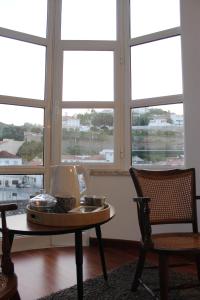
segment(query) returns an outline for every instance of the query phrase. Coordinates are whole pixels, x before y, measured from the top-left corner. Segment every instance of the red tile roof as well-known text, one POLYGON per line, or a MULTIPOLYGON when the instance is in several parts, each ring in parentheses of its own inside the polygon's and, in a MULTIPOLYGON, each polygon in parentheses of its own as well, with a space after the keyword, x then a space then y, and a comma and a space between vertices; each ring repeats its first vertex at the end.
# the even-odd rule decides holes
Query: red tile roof
POLYGON ((10 153, 6 151, 0 151, 0 158, 19 158, 19 157, 10 153))

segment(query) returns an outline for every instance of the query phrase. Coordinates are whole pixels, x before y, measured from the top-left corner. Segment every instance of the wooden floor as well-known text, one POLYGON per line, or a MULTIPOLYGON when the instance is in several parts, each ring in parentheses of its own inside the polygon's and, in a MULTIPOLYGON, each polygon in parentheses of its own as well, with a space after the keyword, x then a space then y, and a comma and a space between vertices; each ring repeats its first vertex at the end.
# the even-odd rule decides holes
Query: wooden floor
MULTIPOLYGON (((15 271, 18 277, 19 292, 22 300, 34 300, 49 294, 76 284, 76 273, 74 251, 74 247, 69 247, 65 248, 55 248, 29 251, 14 253, 12 256, 15 267, 15 271)), ((107 269, 110 270, 128 262, 132 262, 137 260, 137 251, 130 247, 128 248, 118 247, 105 247, 105 253, 107 265, 107 269)), ((84 247, 83 274, 85 280, 101 274, 101 266, 98 253, 96 246, 89 247, 84 247)), ((195 269, 192 265, 191 267, 186 267, 182 270, 185 272, 196 273, 195 269)), ((147 260, 156 262, 155 257, 150 256, 147 260)), ((180 272, 182 272, 181 268, 180 272)))
MULTIPOLYGON (((74 247, 69 247, 65 248, 54 248, 28 251, 13 253, 12 257, 15 267, 15 271, 18 277, 19 292, 22 300, 34 300, 49 294, 76 284, 76 272, 74 251, 74 247)), ((101 266, 98 253, 96 246, 89 247, 84 247, 83 270, 83 274, 84 280, 94 277, 101 274, 101 266)), ((128 262, 134 261, 136 258, 136 252, 132 249, 127 250, 108 247, 105 247, 105 252, 107 267, 110 270, 128 262)))

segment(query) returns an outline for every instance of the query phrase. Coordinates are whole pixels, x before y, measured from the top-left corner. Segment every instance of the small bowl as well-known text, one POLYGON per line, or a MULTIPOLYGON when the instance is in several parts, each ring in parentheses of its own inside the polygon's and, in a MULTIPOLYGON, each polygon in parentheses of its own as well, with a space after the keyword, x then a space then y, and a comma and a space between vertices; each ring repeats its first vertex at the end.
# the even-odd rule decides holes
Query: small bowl
POLYGON ((97 196, 93 195, 95 196, 85 196, 84 199, 84 205, 91 206, 104 206, 106 201, 106 196, 97 196))

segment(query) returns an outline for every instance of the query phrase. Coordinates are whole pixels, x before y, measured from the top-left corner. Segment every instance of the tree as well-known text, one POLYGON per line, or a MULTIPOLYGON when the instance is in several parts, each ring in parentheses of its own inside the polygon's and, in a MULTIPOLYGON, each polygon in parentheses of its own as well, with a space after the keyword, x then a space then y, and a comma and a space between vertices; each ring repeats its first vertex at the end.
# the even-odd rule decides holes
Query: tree
POLYGON ((135 115, 133 115, 133 126, 147 126, 150 120, 150 116, 146 113, 145 114, 135 115))
POLYGON ((87 112, 83 114, 77 114, 77 119, 79 119, 82 126, 83 125, 89 125, 91 124, 91 120, 93 113, 94 112, 89 113, 87 112))
POLYGON ((12 124, 8 124, 0 123, 0 140, 7 139, 12 139, 16 141, 23 141, 24 139, 24 133, 25 131, 29 131, 35 133, 43 133, 43 128, 41 125, 26 123, 25 124, 21 126, 17 126, 12 124))
POLYGON ((99 112, 101 113, 97 113, 93 114, 93 116, 91 122, 93 126, 100 127, 108 127, 113 126, 113 114, 111 113, 99 112))
POLYGON ((168 123, 172 124, 173 122, 171 118, 171 114, 170 111, 166 111, 158 108, 153 108, 149 109, 146 109, 145 113, 139 113, 136 111, 133 112, 133 119, 132 117, 133 122, 133 126, 146 126, 148 125, 150 120, 158 118, 162 118, 164 117, 168 123))
POLYGON ((4 127, 3 126, 2 135, 2 139, 13 139, 19 141, 23 141, 24 139, 24 134, 23 127, 21 126, 8 125, 4 127))
POLYGON ((27 161, 31 161, 32 160, 36 157, 40 157, 41 159, 43 152, 43 143, 41 142, 32 141, 30 142, 24 142, 22 146, 19 149, 17 153, 17 157, 18 156, 27 161))
POLYGON ((31 132, 34 133, 43 133, 43 129, 42 126, 38 127, 39 126, 31 128, 31 132))

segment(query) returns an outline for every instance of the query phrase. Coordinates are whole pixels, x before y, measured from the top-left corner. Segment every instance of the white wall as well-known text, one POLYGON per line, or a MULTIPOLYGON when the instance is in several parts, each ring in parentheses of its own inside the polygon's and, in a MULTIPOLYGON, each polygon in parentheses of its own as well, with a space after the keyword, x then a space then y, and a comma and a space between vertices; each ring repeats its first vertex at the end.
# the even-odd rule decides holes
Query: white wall
MULTIPOLYGON (((117 239, 134 240, 138 240, 140 236, 137 218, 136 205, 132 200, 133 196, 135 194, 133 185, 129 176, 91 176, 90 183, 90 190, 91 194, 96 195, 106 195, 109 203, 114 206, 116 213, 115 217, 108 223, 103 225, 101 228, 102 230, 102 234, 104 238, 117 239)), ((95 236, 93 232, 90 236, 95 236)))
POLYGON ((196 167, 197 187, 197 191, 200 195, 200 0, 181 0, 182 22, 182 45, 183 49, 182 53, 183 61, 183 80, 184 102, 185 128, 185 151, 186 167, 196 167))
MULTIPOLYGON (((182 44, 183 52, 182 50, 183 64, 183 80, 184 102, 185 128, 185 153, 186 167, 195 167, 196 171, 196 178, 197 194, 200 195, 200 0, 181 0, 181 9, 182 15, 181 19, 182 25, 182 44)), ((200 199, 197 207, 198 215, 198 219, 200 220, 200 199)), ((200 222, 199 223, 199 230, 200 228, 200 222)))

